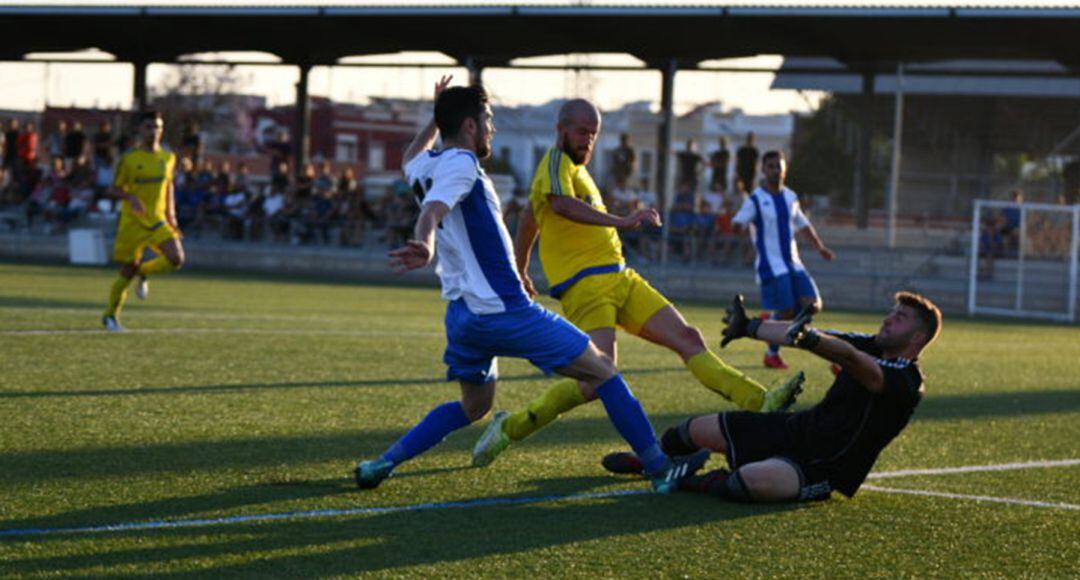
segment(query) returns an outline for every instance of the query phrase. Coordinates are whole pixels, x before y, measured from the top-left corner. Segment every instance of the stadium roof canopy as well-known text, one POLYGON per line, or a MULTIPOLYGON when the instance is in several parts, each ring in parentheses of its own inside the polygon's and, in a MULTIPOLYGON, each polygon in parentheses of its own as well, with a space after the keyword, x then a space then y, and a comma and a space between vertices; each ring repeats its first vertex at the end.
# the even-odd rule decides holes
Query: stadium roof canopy
POLYGON ((895 63, 959 59, 999 59, 1057 61, 1073 74, 1080 70, 1080 8, 1074 3, 1049 3, 1037 6, 963 3, 863 3, 856 5, 773 2, 746 3, 536 2, 349 3, 263 2, 219 4, 202 2, 129 4, 80 2, 0 5, 5 32, 0 38, 0 60, 21 60, 26 53, 68 51, 97 48, 129 62, 173 62, 184 54, 226 51, 260 51, 276 54, 286 63, 316 65, 335 64, 341 57, 413 51, 437 51, 474 66, 507 66, 513 58, 572 53, 629 53, 653 67, 676 59, 682 69, 706 60, 768 54, 827 57, 863 72, 894 70, 895 63))

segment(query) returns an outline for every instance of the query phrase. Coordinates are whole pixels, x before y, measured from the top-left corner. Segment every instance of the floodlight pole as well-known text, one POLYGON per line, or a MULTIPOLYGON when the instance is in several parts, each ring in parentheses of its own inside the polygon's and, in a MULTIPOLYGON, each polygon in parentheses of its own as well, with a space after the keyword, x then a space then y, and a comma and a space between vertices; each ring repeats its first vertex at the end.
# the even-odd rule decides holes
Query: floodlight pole
POLYGON ((298 177, 302 175, 303 167, 310 159, 310 134, 311 116, 309 92, 308 88, 311 66, 308 62, 299 63, 299 79, 296 85, 296 125, 297 133, 293 139, 295 147, 295 161, 294 174, 298 177))
POLYGON ((670 229, 669 220, 671 191, 670 166, 669 161, 674 135, 674 117, 673 106, 674 82, 679 63, 674 57, 666 60, 661 68, 662 78, 661 109, 661 121, 659 129, 657 152, 657 166, 655 188, 657 195, 658 210, 663 217, 664 225, 662 229, 660 257, 661 264, 667 264, 669 233, 670 229))
POLYGON ((891 170, 887 214, 887 246, 895 249, 897 235, 896 226, 899 192, 899 182, 902 146, 902 140, 904 120, 904 86, 903 63, 897 63, 897 80, 894 113, 893 140, 891 170))

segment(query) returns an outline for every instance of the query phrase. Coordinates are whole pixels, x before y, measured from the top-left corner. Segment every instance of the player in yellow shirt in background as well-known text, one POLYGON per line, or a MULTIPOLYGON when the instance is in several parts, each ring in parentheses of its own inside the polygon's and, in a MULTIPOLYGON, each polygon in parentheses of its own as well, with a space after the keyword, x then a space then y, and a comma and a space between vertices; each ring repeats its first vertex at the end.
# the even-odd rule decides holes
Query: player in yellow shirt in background
POLYGON ((124 331, 118 320, 130 283, 137 273, 140 279, 136 291, 138 297, 143 300, 148 294, 148 276, 171 272, 181 267, 185 260, 179 227, 176 220, 173 180, 176 156, 160 147, 164 124, 161 112, 144 110, 138 117, 139 145, 122 156, 117 167, 111 196, 122 201, 120 216, 114 248, 114 260, 121 264, 119 275, 111 288, 108 305, 103 315, 102 324, 108 330, 114 332, 124 331), (142 263, 144 252, 149 247, 158 255, 153 259, 142 263))
MULTIPOLYGON (((617 229, 637 228, 642 224, 660 226, 660 217, 655 209, 638 210, 626 217, 608 214, 598 189, 587 170, 601 125, 600 113, 593 104, 580 98, 566 102, 559 111, 557 144, 542 158, 532 182, 530 202, 522 211, 515 243, 517 269, 531 297, 537 294, 527 273, 532 249, 539 233, 541 262, 553 296, 560 300, 565 316, 588 335, 605 354, 616 360, 616 325, 643 339, 666 347, 677 353, 697 380, 745 410, 767 412, 785 409, 792 404, 802 386, 802 372, 771 391, 723 362, 707 348, 700 330, 688 324, 676 308, 641 276, 625 265, 617 229)), ((566 412, 597 397, 588 386, 566 378, 552 385, 545 393, 517 413, 498 412, 473 449, 473 465, 486 466, 513 441, 521 441, 566 412)))

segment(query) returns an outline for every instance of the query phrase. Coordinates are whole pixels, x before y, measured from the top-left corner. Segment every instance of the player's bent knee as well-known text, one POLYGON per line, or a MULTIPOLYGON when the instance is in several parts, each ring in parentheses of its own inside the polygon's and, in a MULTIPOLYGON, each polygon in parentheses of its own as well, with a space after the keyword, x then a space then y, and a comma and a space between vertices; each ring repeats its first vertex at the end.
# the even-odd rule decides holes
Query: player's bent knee
POLYGON ((700 351, 706 347, 705 339, 701 331, 696 327, 687 325, 684 329, 682 333, 683 340, 690 349, 700 351))
POLYGON ((471 422, 475 422, 481 419, 491 411, 492 407, 492 400, 471 401, 463 401, 462 405, 466 415, 471 422))

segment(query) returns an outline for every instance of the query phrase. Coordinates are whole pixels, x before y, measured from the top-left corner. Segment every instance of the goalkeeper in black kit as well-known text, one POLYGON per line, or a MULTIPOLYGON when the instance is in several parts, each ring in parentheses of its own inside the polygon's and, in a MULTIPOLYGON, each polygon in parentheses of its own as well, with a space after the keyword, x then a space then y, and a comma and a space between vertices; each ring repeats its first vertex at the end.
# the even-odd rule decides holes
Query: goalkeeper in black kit
MULTIPOLYGON (((791 413, 724 412, 690 418, 665 432, 661 443, 668 455, 688 455, 703 449, 725 454, 730 470, 722 469, 683 479, 679 490, 704 493, 739 502, 767 502, 820 500, 828 498, 833 490, 852 498, 864 480, 882 450, 904 429, 924 393, 923 378, 916 361, 921 352, 936 340, 942 328, 942 313, 930 300, 913 292, 897 292, 894 304, 875 335, 817 330, 811 326, 812 311, 806 310, 791 321, 764 321, 747 317, 742 297, 737 295, 725 318, 722 347, 733 340, 747 338, 802 348, 842 367, 822 401, 807 410, 791 413)), ((622 452, 607 455, 602 464, 615 473, 640 473, 640 463, 633 454, 622 452)))

